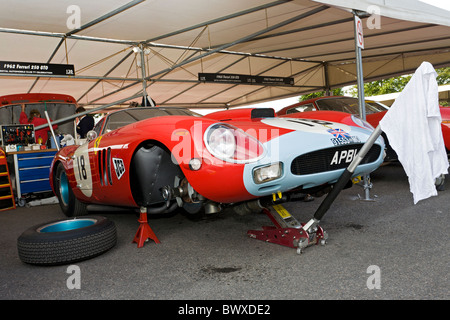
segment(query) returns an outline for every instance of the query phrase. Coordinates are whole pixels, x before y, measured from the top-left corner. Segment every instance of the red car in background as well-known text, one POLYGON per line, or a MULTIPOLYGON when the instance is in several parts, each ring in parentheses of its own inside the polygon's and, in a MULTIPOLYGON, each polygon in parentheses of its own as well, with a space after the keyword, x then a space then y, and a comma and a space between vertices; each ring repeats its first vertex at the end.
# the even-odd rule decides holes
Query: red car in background
MULTIPOLYGON (((330 97, 320 97, 307 100, 288 106, 278 111, 276 115, 291 117, 295 114, 306 112, 306 114, 313 113, 317 111, 335 111, 347 113, 354 115, 359 115, 359 106, 357 98, 341 96, 332 96, 330 97)), ((381 103, 375 101, 365 100, 366 121, 375 128, 386 113, 389 108, 381 103)), ((440 110, 442 119, 442 130, 444 142, 448 153, 450 153, 450 108, 440 106, 440 110)), ((390 146, 384 132, 383 136, 386 142, 387 148, 387 154, 385 160, 396 160, 397 156, 390 146)))
MULTIPOLYGON (((22 106, 23 104, 25 107, 25 112, 28 116, 31 110, 38 110, 42 118, 45 118, 45 111, 47 111, 49 118, 53 121, 74 115, 78 106, 77 102, 71 95, 52 93, 20 93, 0 96, 0 125, 20 124, 19 120, 22 106)), ((74 121, 66 121, 58 124, 58 132, 66 134, 74 134, 74 121)))

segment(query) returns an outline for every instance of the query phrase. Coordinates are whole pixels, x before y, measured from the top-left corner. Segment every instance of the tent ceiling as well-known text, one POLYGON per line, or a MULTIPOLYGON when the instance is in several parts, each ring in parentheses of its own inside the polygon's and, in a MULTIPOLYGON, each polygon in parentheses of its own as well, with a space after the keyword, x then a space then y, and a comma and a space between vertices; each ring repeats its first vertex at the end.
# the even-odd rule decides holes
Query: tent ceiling
POLYGON ((381 7, 380 29, 367 28, 367 18, 363 19, 365 48, 363 55, 365 81, 414 71, 422 61, 429 61, 436 67, 450 65, 450 22, 445 18, 448 13, 415 1, 391 0, 354 1, 350 0, 328 1, 295 0, 291 1, 261 0, 189 0, 110 0, 106 1, 78 0, 77 5, 80 9, 81 29, 70 30, 66 24, 73 14, 66 11, 75 1, 63 0, 57 1, 41 0, 31 8, 29 2, 8 0, 0 2, 0 61, 11 61, 74 64, 76 76, 71 78, 59 77, 33 77, 0 75, 0 95, 27 92, 53 92, 73 95, 80 103, 89 106, 111 103, 137 94, 142 91, 140 53, 132 50, 140 44, 145 44, 145 74, 147 78, 147 93, 160 105, 186 105, 191 107, 236 106, 287 97, 356 83, 354 31, 352 13, 348 10, 328 5, 320 2, 329 2, 361 10, 374 3, 381 7), (244 85, 204 83, 198 81, 198 73, 229 73, 294 78, 294 85, 281 86, 267 85, 244 85), (422 13, 419 19, 414 19, 414 7, 417 3, 422 13), (407 11, 394 6, 406 4, 407 11))

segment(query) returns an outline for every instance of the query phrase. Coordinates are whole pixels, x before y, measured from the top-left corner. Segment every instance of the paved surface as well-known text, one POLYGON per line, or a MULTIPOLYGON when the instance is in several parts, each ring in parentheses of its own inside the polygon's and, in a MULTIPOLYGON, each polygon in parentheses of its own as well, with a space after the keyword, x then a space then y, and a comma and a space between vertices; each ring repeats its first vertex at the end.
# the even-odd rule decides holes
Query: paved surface
MULTIPOLYGON (((147 242, 142 249, 131 242, 138 226, 136 214, 128 212, 96 212, 114 221, 118 231, 118 244, 101 256, 75 264, 80 268, 81 288, 69 290, 67 286, 69 274, 66 266, 40 267, 24 264, 19 260, 16 242, 19 235, 28 227, 63 217, 58 205, 48 205, 0 212, 0 299, 154 299, 169 300, 250 299, 254 300, 311 299, 450 299, 449 266, 450 256, 448 227, 450 223, 450 188, 447 180, 446 190, 431 198, 414 205, 405 173, 399 164, 391 164, 380 168, 371 175, 374 186, 370 194, 378 196, 374 202, 356 200, 358 194, 363 194, 362 188, 355 186, 342 192, 322 220, 321 225, 329 234, 328 245, 309 247, 300 255, 293 249, 248 238, 246 232, 250 229, 258 229, 271 223, 265 215, 239 216, 228 211, 206 220, 193 222, 180 215, 150 220, 150 224, 162 243, 147 242), (379 284, 379 288, 369 289, 368 285, 379 284)), ((305 222, 311 218, 323 198, 319 198, 314 201, 289 203, 284 206, 300 221, 305 222)))

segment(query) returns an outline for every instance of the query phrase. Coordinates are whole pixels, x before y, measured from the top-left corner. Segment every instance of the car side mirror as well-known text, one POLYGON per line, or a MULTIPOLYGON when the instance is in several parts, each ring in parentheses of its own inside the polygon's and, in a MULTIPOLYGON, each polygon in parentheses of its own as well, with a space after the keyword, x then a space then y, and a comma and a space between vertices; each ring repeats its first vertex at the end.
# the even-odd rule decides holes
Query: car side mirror
POLYGON ((97 138, 97 132, 93 130, 91 130, 87 132, 86 137, 86 138, 88 142, 93 140, 97 138))

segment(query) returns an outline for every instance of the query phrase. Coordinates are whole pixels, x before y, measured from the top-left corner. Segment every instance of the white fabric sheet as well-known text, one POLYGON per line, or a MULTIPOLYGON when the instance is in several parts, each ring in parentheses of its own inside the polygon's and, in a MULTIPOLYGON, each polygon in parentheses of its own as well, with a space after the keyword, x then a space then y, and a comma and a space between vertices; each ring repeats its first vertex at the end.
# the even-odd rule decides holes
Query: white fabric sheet
POLYGON ((449 163, 444 144, 441 127, 441 118, 438 99, 438 86, 436 80, 437 73, 429 62, 423 62, 412 77, 407 85, 397 98, 392 106, 380 122, 381 129, 385 132, 392 147, 397 153, 399 160, 407 174, 410 186, 410 190, 413 194, 414 204, 421 200, 437 195, 435 180, 439 175, 448 173, 449 163))

